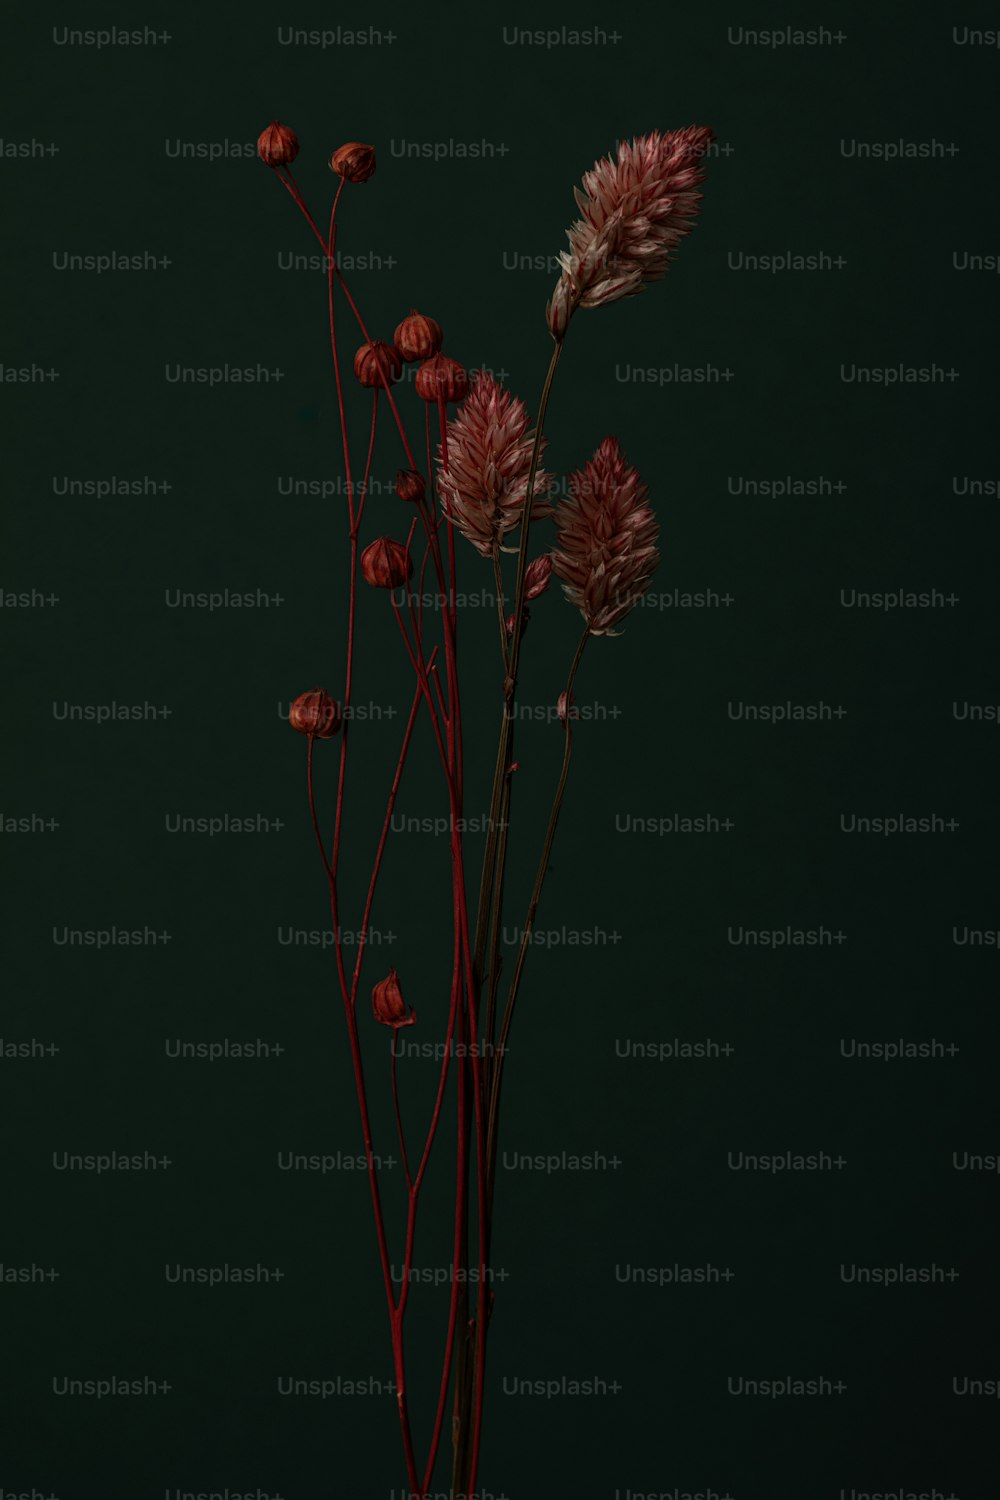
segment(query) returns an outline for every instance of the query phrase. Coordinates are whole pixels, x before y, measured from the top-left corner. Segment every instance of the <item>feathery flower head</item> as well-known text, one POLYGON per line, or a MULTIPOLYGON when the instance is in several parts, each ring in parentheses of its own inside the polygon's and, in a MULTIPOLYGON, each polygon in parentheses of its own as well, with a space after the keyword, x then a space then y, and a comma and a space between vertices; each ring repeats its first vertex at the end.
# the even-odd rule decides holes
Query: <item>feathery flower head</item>
POLYGON ((569 600, 579 608, 593 636, 613 633, 613 627, 627 615, 648 589, 660 557, 657 550, 658 524, 647 503, 648 491, 634 468, 627 463, 616 437, 607 437, 584 467, 568 476, 569 496, 559 504, 554 515, 559 539, 552 554, 554 569, 569 600))
POLYGON ((546 311, 552 336, 560 341, 577 306, 596 307, 640 292, 646 283, 663 278, 676 245, 691 229, 702 195, 695 189, 704 179, 704 156, 714 132, 708 127, 693 126, 673 131, 651 133, 619 144, 616 158, 602 157, 583 177, 583 189, 575 189, 575 199, 583 217, 567 232, 571 250, 560 253, 562 272, 546 311))
MULTIPOLYGON (((520 523, 527 492, 527 480, 534 438, 525 404, 498 384, 491 374, 484 370, 475 372, 470 392, 447 427, 447 464, 438 446, 438 484, 446 516, 483 556, 491 556, 493 545, 520 523)), ((551 515, 551 507, 540 497, 549 485, 552 477, 539 468, 534 478, 531 520, 551 515)))

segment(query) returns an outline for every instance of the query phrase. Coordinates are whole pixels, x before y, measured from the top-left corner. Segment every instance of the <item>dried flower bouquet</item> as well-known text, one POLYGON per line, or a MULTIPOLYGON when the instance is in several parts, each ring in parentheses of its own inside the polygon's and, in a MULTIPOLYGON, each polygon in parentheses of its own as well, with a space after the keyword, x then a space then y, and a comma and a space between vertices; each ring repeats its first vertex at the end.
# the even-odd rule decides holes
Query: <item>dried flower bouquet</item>
POLYGON ((677 245, 693 226, 711 131, 701 126, 638 137, 596 163, 575 193, 579 212, 545 316, 554 345, 533 428, 525 405, 484 370, 472 375, 442 351, 443 333, 436 320, 413 311, 400 322, 391 341, 372 338, 337 260, 338 212, 346 189, 369 181, 377 165, 373 146, 349 141, 329 159, 337 184, 327 229, 317 226, 291 168, 300 148, 292 129, 275 121, 259 136, 259 155, 285 189, 322 248, 327 281, 327 311, 343 453, 349 557, 346 660, 336 699, 323 689, 306 690, 292 704, 289 723, 306 738, 308 798, 315 838, 329 890, 337 975, 354 1072, 389 1322, 398 1408, 409 1490, 422 1498, 431 1489, 450 1401, 453 1497, 473 1495, 476 1488, 483 1422, 487 1336, 492 1307, 489 1274, 500 1101, 510 1029, 571 766, 575 679, 590 636, 611 635, 647 591, 658 563, 657 524, 644 484, 614 437, 605 437, 586 464, 569 474, 562 499, 541 462, 547 407, 569 329, 575 314, 635 295, 665 274, 677 245), (369 988, 372 1019, 391 1032, 387 1068, 405 1183, 405 1238, 400 1289, 395 1287, 360 1036, 367 1006, 359 1010, 372 910, 400 785, 420 714, 429 722, 448 812, 451 889, 451 980, 447 1014, 420 1017, 444 1030, 442 1059, 428 1127, 419 1143, 408 1138, 400 1105, 396 1032, 418 1020, 395 967, 369 988), (510 980, 501 984, 500 941, 506 886, 517 692, 528 606, 545 592, 554 573, 583 619, 581 634, 556 706, 563 737, 562 762, 510 980), (355 676, 357 608, 360 584, 384 591, 413 673, 413 693, 375 851, 353 963, 341 942, 340 860, 355 676), (483 859, 476 900, 471 902, 462 828, 465 786, 457 606, 457 553, 467 541, 475 564, 493 565, 502 702, 483 859), (456 1166, 451 1290, 433 1422, 420 1458, 410 1413, 404 1337, 420 1195, 446 1105, 454 1095, 456 1166), (400 534, 362 541, 377 425, 386 416, 398 433, 404 465, 395 479, 400 534), (372 394, 360 476, 348 430, 338 315, 344 314, 359 330, 352 377, 372 394), (333 829, 324 835, 314 787, 315 744, 339 740, 333 829), (424 407, 422 457, 415 456, 393 388, 410 362, 419 365, 412 387, 424 407), (422 584, 430 569, 444 600, 437 640, 424 612, 422 584), (529 542, 552 520, 556 534, 529 563, 529 542))

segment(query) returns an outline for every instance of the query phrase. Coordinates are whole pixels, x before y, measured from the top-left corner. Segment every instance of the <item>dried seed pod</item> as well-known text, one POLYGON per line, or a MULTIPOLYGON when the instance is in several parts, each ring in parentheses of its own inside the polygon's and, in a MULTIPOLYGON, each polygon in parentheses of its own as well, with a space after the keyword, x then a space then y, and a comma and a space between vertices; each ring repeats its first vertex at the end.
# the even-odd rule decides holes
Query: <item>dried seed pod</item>
POLYGON ((408 1010, 403 996, 396 969, 393 967, 386 978, 375 985, 372 992, 373 1013, 377 1021, 394 1029, 414 1024, 416 1017, 415 1010, 408 1010))
POLYGON ((357 142, 348 142, 338 148, 332 155, 330 161, 331 170, 352 184, 365 183, 374 173, 376 164, 375 150, 373 146, 357 142))
POLYGON ((298 155, 299 143, 295 132, 289 127, 277 121, 272 121, 259 136, 257 144, 258 154, 261 160, 267 165, 274 168, 284 165, 290 165, 298 155))
POLYGON ((317 689, 302 693, 293 702, 289 711, 289 723, 297 732, 313 738, 324 739, 332 738, 341 727, 342 715, 339 704, 323 690, 317 689))
POLYGON ((360 346, 355 355, 353 365, 355 375, 362 386, 369 388, 378 388, 394 383, 400 376, 402 369, 402 362, 394 346, 382 340, 373 340, 360 346))
POLYGON ((394 485, 395 492, 401 501, 419 503, 423 501, 426 491, 424 478, 418 471, 401 469, 397 473, 394 485))
POLYGON ((363 550, 361 557, 361 571, 365 582, 374 587, 389 589, 399 588, 406 584, 413 572, 413 562, 408 550, 401 542, 388 538, 379 538, 363 550))
POLYGON ((442 354, 436 354, 424 361, 417 372, 415 383, 417 394, 426 402, 436 404, 441 397, 446 402, 462 401, 468 392, 468 377, 466 371, 458 362, 442 354))
POLYGON ((397 326, 394 336, 395 345, 403 360, 409 362, 428 359, 440 351, 443 337, 440 325, 432 319, 414 311, 397 326))

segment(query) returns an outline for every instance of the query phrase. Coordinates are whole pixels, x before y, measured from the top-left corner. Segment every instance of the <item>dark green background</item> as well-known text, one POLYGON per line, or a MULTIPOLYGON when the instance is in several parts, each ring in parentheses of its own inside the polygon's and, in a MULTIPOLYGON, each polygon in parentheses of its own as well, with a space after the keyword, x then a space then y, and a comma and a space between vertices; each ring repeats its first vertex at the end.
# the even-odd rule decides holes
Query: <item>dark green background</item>
MULTIPOLYGON (((553 256, 563 245, 579 175, 621 136, 700 121, 718 132, 700 223, 662 287, 575 322, 551 412, 549 466, 562 474, 614 432, 649 483, 663 529, 659 590, 715 590, 730 606, 644 610, 587 655, 577 698, 606 714, 584 725, 540 926, 621 934, 617 943, 534 952, 507 1071, 504 1146, 512 1152, 601 1152, 621 1164, 595 1173, 500 1171, 490 1398, 480 1481, 492 1497, 710 1492, 748 1500, 907 1490, 971 1499, 995 1494, 995 1416, 987 1400, 954 1396, 952 1377, 995 1378, 995 1176, 954 1170, 952 1152, 996 1152, 997 949, 955 946, 952 926, 996 929, 996 723, 956 720, 952 703, 996 703, 996 495, 956 495, 954 480, 996 478, 996 277, 953 269, 953 252, 998 253, 994 135, 1000 50, 954 44, 951 25, 990 26, 994 10, 841 6, 803 16, 709 5, 576 14, 412 7, 125 11, 70 17, 35 6, 6 25, 2 137, 58 145, 57 155, 4 159, 4 366, 57 368, 58 381, 1 386, 8 465, 4 590, 58 595, 58 605, 2 610, 8 678, 4 816, 55 818, 54 832, 8 834, 6 1043, 38 1037, 59 1053, 1 1063, 3 1265, 56 1267, 57 1281, 4 1286, 1 1487, 73 1498, 222 1490, 286 1496, 399 1496, 404 1484, 393 1397, 281 1398, 277 1378, 390 1379, 389 1347, 364 1173, 281 1173, 276 1153, 361 1149, 332 953, 280 945, 278 928, 324 929, 328 914, 304 799, 304 748, 281 718, 291 696, 316 682, 340 689, 346 549, 342 501, 279 495, 279 478, 331 479, 340 471, 322 275, 278 267, 314 244, 287 197, 252 156, 183 160, 174 142, 249 144, 275 115, 300 134, 299 181, 320 215, 329 211, 328 152, 346 138, 375 142, 379 171, 344 202, 340 251, 382 258, 349 278, 371 328, 385 336, 413 304, 439 318, 453 356, 501 371, 533 406, 549 351, 542 313, 554 274, 504 269, 504 255, 553 256), (168 1381, 169 1395, 97 1402, 53 1395, 52 1379, 148 1375, 168 1381), (169 1171, 101 1176, 53 1170, 54 1151, 164 1153, 169 1171), (280 1266, 279 1284, 208 1289, 167 1284, 165 1265, 280 1266), (771 1176, 729 1170, 727 1153, 822 1152, 847 1159, 844 1170, 771 1176), (737 1376, 842 1379, 840 1397, 741 1400, 726 1385, 737 1376), (97 952, 56 945, 53 930, 148 927, 173 934, 169 945, 97 952), (263 1038, 286 1050, 261 1061, 170 1061, 164 1042, 263 1038), (954 1042, 961 1051, 934 1061, 845 1061, 840 1039, 954 1042), (842 1284, 840 1265, 954 1266, 951 1283, 885 1288, 842 1284), (954 817, 954 832, 884 838, 842 834, 840 814, 954 817), (148 251, 170 258, 168 269, 101 276, 55 270, 54 255, 148 251), (956 368, 957 380, 888 390, 841 381, 841 364, 956 368), (727 942, 737 927, 842 930, 841 945, 772 953, 727 942), (281 818, 280 832, 212 839, 168 834, 165 815, 281 818), (729 29, 790 23, 843 31, 841 43, 778 49, 732 44, 729 29), (953 591, 955 606, 883 612, 842 608, 840 589, 953 591), (776 725, 731 719, 729 703, 822 702, 848 711, 830 722, 776 725), (170 383, 165 367, 228 365, 281 368, 280 383, 210 388, 170 383), (167 589, 280 593, 281 606, 244 612, 168 609, 167 589), (55 45, 61 26, 151 26, 171 40, 132 49, 55 45), (841 270, 768 275, 730 269, 730 255, 787 251, 845 257, 841 270), (597 26, 621 39, 592 47, 508 46, 502 27, 597 26), (618 1282, 615 1267, 731 1266, 729 1283, 662 1287, 618 1282), (164 703, 170 717, 100 726, 55 718, 53 704, 164 703), (617 1395, 549 1401, 505 1395, 505 1380, 616 1380, 617 1395), (715 1060, 624 1060, 626 1043, 711 1038, 736 1050, 715 1060), (278 26, 391 29, 368 47, 279 46, 278 26), (736 826, 710 835, 621 833, 620 820, 712 813, 736 826), (844 156, 842 140, 956 144, 939 159, 883 161, 844 156), (824 476, 846 488, 821 495, 732 495, 728 480, 824 476), (487 160, 404 160, 392 143, 454 140, 507 147, 487 160), (165 480, 169 492, 101 499, 54 493, 53 480, 165 480), (733 372, 702 385, 636 383, 619 370, 680 365, 733 372)), ((396 963, 427 1039, 439 1035, 448 958, 446 841, 408 833, 394 842, 374 923, 388 935, 369 977, 396 963)), ((485 813, 499 699, 493 613, 464 613, 469 816, 485 813)), ((355 728, 345 883, 358 894, 401 730, 399 717, 355 728)), ((529 882, 560 750, 559 726, 539 721, 520 731, 514 881, 529 882)), ((554 590, 535 609, 526 646, 524 700, 544 711, 560 690, 579 621, 554 590)), ((384 597, 364 597, 359 699, 402 707, 410 685, 384 597)), ((444 1294, 415 1291, 411 1383, 422 1432, 443 1332, 444 1294)), ((446 1264, 450 1132, 424 1210, 418 1264, 446 1264)), ((400 807, 419 818, 443 809, 423 736, 400 807)), ((380 1139, 388 1152, 383 1033, 365 1027, 380 1139)), ((403 1071, 407 1101, 423 1119, 434 1070, 420 1059, 403 1071)), ((401 529, 395 501, 374 495, 368 534, 401 529)), ((462 587, 490 589, 488 571, 463 547, 462 587)), ((387 484, 399 455, 386 427, 374 471, 387 484)), ((330 814, 335 753, 320 750, 321 799, 330 814)), ((366 405, 351 391, 359 449, 366 405)))

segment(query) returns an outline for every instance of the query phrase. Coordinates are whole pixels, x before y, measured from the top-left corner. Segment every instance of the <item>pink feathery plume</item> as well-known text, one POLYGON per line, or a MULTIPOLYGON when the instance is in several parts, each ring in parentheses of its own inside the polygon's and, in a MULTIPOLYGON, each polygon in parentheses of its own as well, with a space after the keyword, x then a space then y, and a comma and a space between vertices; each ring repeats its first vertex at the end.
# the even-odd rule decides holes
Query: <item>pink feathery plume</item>
POLYGON ((612 634, 612 627, 625 617, 647 591, 660 558, 657 548, 658 526, 653 512, 647 505, 648 490, 635 469, 628 464, 615 437, 607 437, 584 467, 568 476, 569 496, 558 505, 554 516, 559 539, 552 554, 554 570, 563 583, 565 595, 580 609, 592 635, 612 634))
POLYGON ((595 307, 638 293, 646 283, 663 278, 676 245, 692 228, 702 195, 694 189, 703 181, 705 153, 714 136, 709 127, 692 126, 673 131, 652 133, 619 144, 617 158, 603 157, 583 177, 583 188, 574 191, 582 216, 567 233, 571 249, 560 254, 562 273, 546 311, 551 333, 560 340, 576 307, 595 307))
MULTIPOLYGON (((448 460, 445 465, 439 446, 438 486, 446 516, 483 556, 490 556, 495 543, 521 523, 534 436, 524 403, 499 385, 486 370, 476 371, 470 392, 447 427, 448 460)), ((551 483, 551 476, 539 468, 534 478, 531 520, 552 515, 552 507, 539 498, 551 483)))

